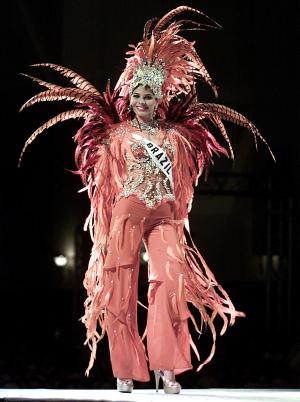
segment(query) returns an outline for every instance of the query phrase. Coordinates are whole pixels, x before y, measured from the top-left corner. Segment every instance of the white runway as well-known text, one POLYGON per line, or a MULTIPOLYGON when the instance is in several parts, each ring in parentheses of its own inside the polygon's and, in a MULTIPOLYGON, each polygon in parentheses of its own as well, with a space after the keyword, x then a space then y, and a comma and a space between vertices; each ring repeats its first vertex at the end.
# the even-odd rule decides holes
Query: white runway
POLYGON ((209 388, 211 389, 185 389, 178 395, 165 395, 162 389, 157 393, 153 390, 134 390, 132 394, 126 394, 120 393, 115 390, 76 390, 36 389, 0 389, 0 401, 82 401, 104 401, 102 402, 117 401, 148 402, 176 401, 185 402, 222 402, 229 401, 236 402, 240 401, 263 402, 281 402, 296 401, 300 402, 300 390, 291 389, 217 389, 209 388))

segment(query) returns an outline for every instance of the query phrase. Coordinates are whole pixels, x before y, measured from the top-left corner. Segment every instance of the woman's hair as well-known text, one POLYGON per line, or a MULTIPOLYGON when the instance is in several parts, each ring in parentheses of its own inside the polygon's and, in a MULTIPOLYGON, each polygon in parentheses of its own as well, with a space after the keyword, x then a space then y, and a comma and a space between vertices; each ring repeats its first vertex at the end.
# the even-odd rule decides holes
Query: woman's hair
MULTIPOLYGON (((155 95, 152 89, 149 85, 145 85, 144 87, 145 89, 149 89, 152 93, 155 98, 155 99, 159 100, 155 97, 155 95)), ((133 92, 139 87, 144 85, 143 84, 139 84, 134 88, 133 89, 131 94, 132 96, 133 92)))

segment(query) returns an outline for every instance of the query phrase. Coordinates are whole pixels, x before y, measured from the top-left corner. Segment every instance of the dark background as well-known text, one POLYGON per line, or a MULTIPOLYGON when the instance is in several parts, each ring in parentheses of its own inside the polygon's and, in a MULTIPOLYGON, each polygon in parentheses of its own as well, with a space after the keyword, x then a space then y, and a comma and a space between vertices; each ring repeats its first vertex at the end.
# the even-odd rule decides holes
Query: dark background
MULTIPOLYGON (((77 177, 65 169, 74 169, 73 157, 75 148, 72 138, 81 122, 63 123, 43 134, 27 149, 21 169, 17 169, 17 161, 24 142, 35 129, 49 118, 68 108, 67 104, 39 104, 18 115, 18 110, 24 102, 40 90, 39 86, 18 74, 23 71, 57 83, 64 82, 59 75, 48 70, 29 67, 32 63, 49 62, 65 65, 83 76, 102 91, 109 77, 114 85, 125 65, 125 52, 130 44, 140 40, 144 23, 149 17, 160 16, 181 3, 177 1, 98 1, 94 0, 36 1, 11 0, 1 4, 1 100, 1 141, 2 171, 1 180, 0 283, 1 318, 0 387, 108 388, 116 386, 111 371, 106 340, 99 345, 97 362, 89 378, 83 377, 90 353, 83 345, 85 334, 79 319, 83 314, 84 291, 81 283, 87 263, 91 244, 87 233, 81 232, 89 207, 86 194, 77 194, 82 185, 77 177), (60 254, 67 256, 68 264, 65 268, 56 267, 52 258, 60 254)), ((238 309, 246 312, 247 318, 241 319, 219 339, 214 360, 199 373, 188 372, 178 378, 184 387, 300 387, 299 253, 299 170, 298 67, 297 48, 291 45, 297 40, 297 3, 252 0, 202 1, 187 1, 183 4, 198 8, 219 22, 225 29, 218 31, 185 33, 187 38, 196 40, 196 47, 209 72, 220 88, 219 102, 238 110, 252 120, 264 135, 276 156, 277 162, 273 163, 265 146, 260 142, 256 153, 251 135, 241 128, 227 125, 236 155, 236 163, 216 159, 206 184, 202 178, 197 188, 191 218, 192 233, 198 247, 238 309)), ((207 353, 211 339, 206 333, 197 344, 203 359, 207 353)), ((212 94, 204 85, 199 84, 199 100, 206 102, 214 101, 212 94)), ((147 286, 146 269, 143 265, 140 283, 141 302, 145 300, 147 286)), ((145 311, 140 311, 141 331, 145 322, 145 311)), ((149 387, 149 384, 137 384, 136 387, 149 387)))

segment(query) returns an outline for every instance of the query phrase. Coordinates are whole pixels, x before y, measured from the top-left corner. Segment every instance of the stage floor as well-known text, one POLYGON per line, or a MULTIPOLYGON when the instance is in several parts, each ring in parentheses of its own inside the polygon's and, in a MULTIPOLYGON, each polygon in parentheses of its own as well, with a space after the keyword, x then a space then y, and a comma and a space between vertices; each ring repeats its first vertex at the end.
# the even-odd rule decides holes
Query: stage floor
POLYGON ((255 402, 281 402, 296 401, 300 402, 300 390, 291 389, 217 389, 209 388, 211 389, 183 389, 179 395, 165 395, 162 389, 157 393, 153 390, 134 390, 132 394, 128 394, 120 393, 115 390, 77 390, 35 389, 0 389, 0 401, 8 401, 12 402, 23 401, 87 401, 101 401, 105 402, 114 401, 151 402, 160 402, 168 400, 184 402, 222 402, 229 401, 236 402, 240 401, 255 402))

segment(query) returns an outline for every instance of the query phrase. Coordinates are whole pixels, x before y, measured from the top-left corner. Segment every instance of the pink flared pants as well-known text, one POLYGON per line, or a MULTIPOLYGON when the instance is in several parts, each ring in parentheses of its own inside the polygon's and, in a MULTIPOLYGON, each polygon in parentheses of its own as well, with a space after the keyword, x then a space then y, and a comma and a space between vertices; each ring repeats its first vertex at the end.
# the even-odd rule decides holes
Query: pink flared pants
POLYGON ((190 338, 187 321, 190 315, 185 297, 183 268, 184 260, 179 243, 176 225, 173 215, 173 205, 170 201, 151 209, 147 208, 144 203, 132 195, 128 198, 121 198, 115 205, 111 222, 107 256, 104 265, 104 289, 102 303, 106 311, 106 327, 108 336, 113 375, 120 378, 132 378, 139 381, 149 381, 148 360, 150 370, 158 369, 173 370, 178 374, 192 368, 190 352, 190 338), (148 272, 149 286, 148 290, 147 341, 147 353, 138 332, 137 317, 139 258, 140 245, 143 240, 149 255, 148 272))

